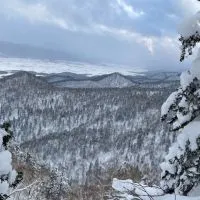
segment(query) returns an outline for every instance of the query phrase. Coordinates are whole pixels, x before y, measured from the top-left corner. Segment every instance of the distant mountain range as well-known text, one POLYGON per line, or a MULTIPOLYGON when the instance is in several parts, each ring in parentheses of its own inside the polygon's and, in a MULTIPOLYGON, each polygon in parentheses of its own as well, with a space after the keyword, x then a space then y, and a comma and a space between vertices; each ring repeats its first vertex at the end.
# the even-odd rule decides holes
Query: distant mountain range
POLYGON ((80 62, 68 61, 71 60, 77 60, 79 59, 67 53, 63 52, 40 48, 22 44, 15 44, 7 42, 0 42, 0 77, 2 77, 13 74, 17 71, 28 71, 33 73, 39 76, 43 76, 47 81, 55 86, 59 87, 76 88, 116 88, 131 87, 136 86, 142 84, 155 84, 159 83, 164 84, 170 84, 179 80, 180 72, 148 72, 147 70, 130 66, 123 66, 111 64, 93 64, 85 62, 80 62))
POLYGON ((143 84, 159 84, 157 83, 167 84, 179 81, 179 79, 180 73, 176 72, 160 72, 150 73, 148 72, 143 75, 131 76, 126 76, 119 73, 115 73, 97 76, 88 77, 86 76, 69 73, 52 74, 45 76, 45 79, 49 82, 59 87, 78 88, 117 88, 130 87, 143 84))
MULTIPOLYGON (((71 88, 120 88, 131 87, 135 86, 146 87, 148 84, 148 87, 156 87, 162 85, 162 86, 166 85, 167 86, 173 84, 178 84, 180 73, 176 72, 148 72, 143 75, 132 76, 128 75, 130 76, 123 75, 119 73, 114 73, 96 76, 93 76, 89 77, 85 75, 77 74, 68 72, 60 73, 56 73, 50 74, 31 72, 37 76, 40 76, 48 82, 57 87, 59 87, 64 88, 62 87, 71 88)), ((0 77, 3 77, 8 76, 17 72, 18 71, 0 71, 0 77)))

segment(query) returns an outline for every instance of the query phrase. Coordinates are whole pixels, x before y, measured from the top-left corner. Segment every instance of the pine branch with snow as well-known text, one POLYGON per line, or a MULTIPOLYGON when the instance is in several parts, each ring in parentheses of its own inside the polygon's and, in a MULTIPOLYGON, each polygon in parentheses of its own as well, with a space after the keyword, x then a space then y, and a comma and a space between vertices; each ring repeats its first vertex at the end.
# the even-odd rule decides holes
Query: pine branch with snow
POLYGON ((195 187, 199 185, 200 181, 200 126, 200 122, 192 122, 188 125, 187 125, 177 139, 177 142, 173 144, 169 151, 168 155, 166 156, 165 161, 161 164, 162 174, 162 178, 161 185, 164 190, 168 193, 175 193, 180 194, 185 196, 195 187))
POLYGON ((162 106, 161 111, 161 117, 162 121, 168 119, 168 122, 171 126, 171 130, 175 131, 180 129, 184 127, 192 121, 198 116, 200 115, 200 82, 196 77, 192 77, 191 73, 189 72, 190 71, 182 73, 182 74, 180 78, 181 80, 181 85, 179 89, 170 95, 166 101, 162 106))

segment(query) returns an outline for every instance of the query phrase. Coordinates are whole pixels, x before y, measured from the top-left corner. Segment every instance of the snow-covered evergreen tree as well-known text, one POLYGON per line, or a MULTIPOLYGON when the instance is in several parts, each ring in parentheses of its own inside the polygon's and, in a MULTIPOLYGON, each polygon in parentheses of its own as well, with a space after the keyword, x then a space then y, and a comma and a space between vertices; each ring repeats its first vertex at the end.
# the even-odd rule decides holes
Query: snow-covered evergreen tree
POLYGON ((51 172, 47 178, 42 184, 41 193, 44 198, 50 200, 55 200, 60 199, 60 200, 64 199, 65 196, 66 198, 69 189, 68 180, 64 175, 64 171, 60 172, 57 169, 52 171, 51 172))
POLYGON ((12 169, 12 156, 8 149, 8 144, 12 136, 12 132, 9 130, 10 126, 8 123, 6 123, 1 126, 0 133, 0 200, 4 200, 9 198, 9 195, 10 189, 16 187, 18 183, 22 180, 22 176, 21 172, 19 175, 15 170, 12 169))
MULTIPOLYGON (((200 50, 197 57, 194 61, 190 70, 186 72, 183 72, 180 78, 180 86, 177 91, 171 94, 167 100, 163 105, 161 110, 162 120, 168 119, 168 123, 171 124, 172 130, 180 130, 181 132, 177 139, 177 142, 172 145, 168 154, 165 159, 165 162, 161 164, 162 171, 162 186, 167 193, 176 193, 184 195, 187 195, 192 189, 200 184, 200 122, 199 118, 200 114, 200 50)), ((179 29, 181 35, 180 40, 182 44, 182 49, 181 60, 182 62, 187 55, 191 55, 193 49, 200 41, 200 11, 195 15, 183 22, 179 29)))

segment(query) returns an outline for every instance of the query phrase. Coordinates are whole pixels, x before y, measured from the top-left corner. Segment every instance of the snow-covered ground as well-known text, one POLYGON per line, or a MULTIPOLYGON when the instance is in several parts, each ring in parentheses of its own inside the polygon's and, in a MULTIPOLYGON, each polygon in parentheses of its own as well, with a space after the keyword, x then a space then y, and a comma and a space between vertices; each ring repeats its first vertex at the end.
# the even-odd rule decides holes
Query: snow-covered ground
POLYGON ((146 72, 146 69, 136 68, 132 66, 108 65, 106 64, 98 65, 86 63, 77 62, 57 61, 40 60, 34 59, 12 58, 6 58, 0 57, 0 71, 17 70, 32 71, 40 73, 54 73, 69 72, 79 74, 86 74, 89 76, 108 74, 116 72, 118 72, 125 75, 135 75, 146 72))
POLYGON ((131 200, 135 199, 142 200, 200 200, 200 196, 195 195, 197 194, 195 190, 194 193, 191 193, 190 196, 182 196, 171 194, 173 195, 164 195, 164 194, 163 190, 156 186, 150 187, 143 184, 134 183, 132 180, 123 180, 113 179, 113 181, 112 186, 114 190, 120 193, 117 196, 124 200, 131 200))

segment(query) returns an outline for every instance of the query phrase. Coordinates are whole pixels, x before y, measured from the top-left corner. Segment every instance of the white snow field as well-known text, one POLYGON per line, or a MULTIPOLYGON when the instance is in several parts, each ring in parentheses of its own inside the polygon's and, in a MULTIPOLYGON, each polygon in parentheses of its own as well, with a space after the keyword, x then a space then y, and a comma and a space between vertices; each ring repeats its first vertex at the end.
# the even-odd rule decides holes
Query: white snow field
POLYGON ((120 73, 124 75, 134 75, 141 74, 147 71, 147 70, 139 68, 136 68, 132 66, 127 66, 108 64, 96 64, 98 65, 93 64, 78 62, 59 61, 41 60, 34 59, 14 58, 10 58, 0 57, 0 71, 9 71, 16 70, 31 71, 41 73, 54 73, 69 72, 79 74, 84 74, 90 76, 106 74, 110 74, 116 72, 120 73))

